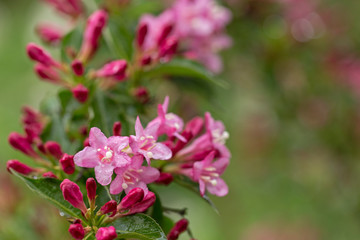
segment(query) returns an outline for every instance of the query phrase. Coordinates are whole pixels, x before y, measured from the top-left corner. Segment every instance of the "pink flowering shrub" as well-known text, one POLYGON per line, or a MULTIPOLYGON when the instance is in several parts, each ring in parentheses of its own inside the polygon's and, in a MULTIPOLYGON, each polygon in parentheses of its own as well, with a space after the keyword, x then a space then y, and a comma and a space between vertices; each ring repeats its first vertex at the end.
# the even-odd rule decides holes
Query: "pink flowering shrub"
POLYGON ((75 239, 91 239, 106 240, 130 238, 143 239, 177 239, 181 233, 190 228, 188 220, 166 223, 162 219, 165 213, 154 185, 159 184, 171 186, 172 182, 186 186, 208 201, 207 193, 224 197, 228 192, 228 188, 222 177, 231 157, 225 143, 229 135, 221 121, 215 120, 208 111, 203 118, 199 116, 187 121, 177 114, 170 111, 170 97, 165 97, 164 102, 154 107, 156 90, 151 87, 153 79, 174 79, 184 77, 190 81, 199 81, 207 87, 209 83, 222 84, 203 67, 189 59, 194 59, 217 73, 221 68, 221 60, 217 54, 219 50, 229 46, 230 40, 223 31, 230 18, 229 11, 210 0, 185 1, 179 0, 157 17, 144 13, 140 20, 132 23, 138 28, 124 29, 125 33, 116 32, 120 27, 115 9, 135 8, 130 2, 106 4, 91 13, 84 1, 64 1, 46 1, 62 14, 67 16, 76 27, 68 33, 61 32, 49 25, 42 25, 37 30, 44 43, 60 48, 60 58, 55 58, 39 44, 29 43, 26 48, 27 55, 34 63, 34 70, 41 80, 61 86, 59 94, 53 98, 45 99, 40 112, 25 106, 22 121, 25 134, 13 132, 9 136, 9 142, 12 147, 35 161, 33 167, 14 159, 7 162, 7 169, 27 183, 29 187, 55 204, 70 223, 69 234, 75 239), (88 19, 83 28, 80 22, 82 17, 88 19), (153 116, 147 110, 157 110, 157 116, 153 116))

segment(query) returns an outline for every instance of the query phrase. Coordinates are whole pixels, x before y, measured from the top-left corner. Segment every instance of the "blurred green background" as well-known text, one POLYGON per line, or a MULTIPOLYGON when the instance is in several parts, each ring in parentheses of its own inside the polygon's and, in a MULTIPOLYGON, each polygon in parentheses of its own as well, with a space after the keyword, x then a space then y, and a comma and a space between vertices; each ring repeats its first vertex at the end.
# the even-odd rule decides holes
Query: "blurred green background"
MULTIPOLYGON (((234 41, 233 48, 223 53, 225 68, 222 76, 230 83, 228 89, 219 89, 215 101, 219 110, 213 114, 216 119, 222 119, 230 132, 228 145, 232 152, 231 164, 224 176, 230 188, 230 194, 222 198, 212 198, 219 210, 219 215, 193 193, 173 185, 171 191, 162 187, 157 188, 167 206, 187 207, 192 231, 197 239, 208 240, 230 239, 253 240, 357 240, 360 235, 360 115, 359 102, 360 64, 355 65, 360 57, 359 1, 261 0, 229 0, 225 3, 233 12, 233 20, 228 30, 234 41)), ((70 239, 67 230, 68 225, 50 205, 38 197, 5 171, 6 160, 17 158, 26 162, 26 158, 8 147, 7 136, 12 131, 20 131, 20 109, 25 104, 36 108, 43 97, 57 91, 52 85, 39 81, 33 73, 32 64, 26 57, 25 46, 30 41, 39 42, 33 29, 38 22, 61 21, 54 11, 39 1, 13 0, 0 0, 0 7, 0 108, 0 167, 0 239, 8 240, 25 239, 70 239)))

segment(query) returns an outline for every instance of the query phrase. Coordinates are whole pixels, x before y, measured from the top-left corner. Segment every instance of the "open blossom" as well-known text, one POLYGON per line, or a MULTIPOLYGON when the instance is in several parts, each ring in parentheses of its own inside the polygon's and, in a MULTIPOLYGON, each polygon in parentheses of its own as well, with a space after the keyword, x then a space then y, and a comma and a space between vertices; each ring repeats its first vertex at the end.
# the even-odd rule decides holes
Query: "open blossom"
POLYGON ((139 117, 137 117, 135 128, 136 136, 130 136, 129 143, 133 153, 137 153, 143 155, 146 159, 149 165, 150 163, 150 159, 167 160, 171 158, 172 154, 171 150, 167 146, 162 143, 157 142, 157 137, 158 137, 157 133, 160 123, 153 124, 149 124, 144 130, 141 124, 139 117))
POLYGON ((95 168, 95 175, 98 182, 102 185, 106 185, 110 184, 112 177, 114 169, 118 167, 123 167, 129 164, 130 160, 129 156, 125 153, 121 151, 128 146, 128 137, 124 137, 114 136, 108 138, 102 133, 100 129, 94 127, 90 129, 89 138, 89 145, 91 146, 86 147, 81 151, 77 153, 74 157, 75 164, 81 167, 91 168, 95 168))
POLYGON ((143 162, 143 155, 136 155, 132 157, 131 162, 128 166, 115 169, 116 177, 112 182, 110 186, 110 194, 118 194, 124 190, 127 194, 131 190, 135 188, 139 188, 143 189, 145 196, 148 192, 147 184, 151 183, 157 180, 160 174, 157 169, 149 166, 142 166, 143 162))
POLYGON ((221 158, 213 162, 215 156, 215 152, 211 152, 211 153, 207 155, 203 161, 195 162, 192 171, 192 176, 193 180, 199 182, 200 191, 201 195, 205 195, 205 188, 212 194, 219 196, 219 197, 227 195, 228 191, 228 188, 224 180, 220 178, 221 175, 225 170, 229 163, 229 160, 226 158, 221 158))

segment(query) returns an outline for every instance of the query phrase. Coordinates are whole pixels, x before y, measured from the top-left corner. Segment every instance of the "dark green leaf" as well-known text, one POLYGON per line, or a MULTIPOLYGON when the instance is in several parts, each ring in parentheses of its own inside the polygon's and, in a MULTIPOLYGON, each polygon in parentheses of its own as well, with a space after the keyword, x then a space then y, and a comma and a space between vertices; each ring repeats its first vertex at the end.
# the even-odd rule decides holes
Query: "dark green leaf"
POLYGON ((165 240, 167 239, 164 232, 154 219, 144 214, 137 214, 135 215, 123 217, 117 220, 111 224, 116 228, 118 234, 118 238, 133 238, 141 240, 165 240))
POLYGON ((64 199, 61 191, 60 186, 61 181, 57 179, 51 178, 43 178, 35 179, 23 176, 19 174, 14 171, 12 171, 14 175, 18 177, 25 182, 28 187, 36 193, 49 201, 54 205, 62 212, 72 217, 83 219, 80 210, 75 208, 68 202, 64 199))

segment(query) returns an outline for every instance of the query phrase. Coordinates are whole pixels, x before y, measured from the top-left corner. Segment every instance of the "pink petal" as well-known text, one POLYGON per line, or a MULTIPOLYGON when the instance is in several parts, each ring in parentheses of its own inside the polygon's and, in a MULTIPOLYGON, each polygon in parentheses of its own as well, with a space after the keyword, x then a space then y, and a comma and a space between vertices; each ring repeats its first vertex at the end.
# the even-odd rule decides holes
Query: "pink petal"
POLYGON ((107 143, 110 148, 116 152, 120 152, 123 149, 129 145, 129 138, 127 137, 113 136, 109 138, 108 139, 108 143, 107 143))
POLYGON ((143 171, 140 176, 141 176, 141 181, 142 181, 147 184, 151 183, 155 181, 159 178, 160 174, 159 170, 155 168, 151 167, 143 167, 141 168, 143 171))
POLYGON ((144 190, 144 196, 146 196, 149 191, 146 184, 143 182, 139 182, 134 184, 128 185, 128 188, 125 189, 126 194, 127 193, 133 189, 136 188, 140 188, 144 190))
POLYGON ((111 164, 115 167, 124 167, 130 164, 131 160, 131 159, 128 155, 124 153, 119 153, 121 154, 115 154, 113 158, 113 163, 111 164))
POLYGON ((155 118, 154 120, 149 123, 144 131, 144 134, 147 136, 153 136, 155 140, 156 139, 158 138, 158 137, 157 133, 161 123, 161 120, 159 118, 155 118))
POLYGON ((140 169, 143 163, 143 159, 144 159, 143 155, 137 154, 138 155, 134 155, 131 160, 131 168, 134 169, 140 169))
POLYGON ((155 147, 150 151, 153 155, 152 159, 163 160, 167 160, 171 158, 172 156, 172 151, 165 145, 161 143, 156 143, 155 147))
POLYGON ((135 136, 130 136, 129 141, 129 145, 133 153, 135 153, 139 152, 139 146, 135 136))
POLYGON ((136 120, 135 127, 136 137, 139 138, 142 136, 144 136, 144 132, 143 127, 140 121, 139 116, 138 116, 136 120))
POLYGON ((111 180, 112 180, 112 176, 114 168, 115 167, 110 164, 102 164, 95 167, 95 175, 96 179, 100 184, 104 186, 110 184, 111 180))
POLYGON ((93 168, 99 165, 99 159, 97 155, 97 151, 94 148, 90 147, 86 147, 81 151, 74 155, 74 161, 77 166, 89 168, 93 168))
POLYGON ((215 180, 217 180, 217 184, 215 186, 209 183, 208 185, 207 183, 207 189, 210 193, 220 197, 224 196, 228 194, 228 187, 224 180, 223 180, 220 178, 219 178, 215 180))
POLYGON ((169 101, 169 96, 166 96, 162 105, 162 106, 164 113, 167 113, 168 109, 169 101))
POLYGON ((212 164, 212 166, 216 168, 216 171, 218 174, 222 174, 225 170, 229 164, 229 159, 227 158, 221 158, 219 159, 212 164))
POLYGON ((121 193, 123 190, 122 184, 123 182, 122 173, 121 175, 117 175, 113 181, 111 182, 110 189, 110 193, 115 195, 121 193))
POLYGON ((96 149, 105 147, 107 144, 107 139, 105 135, 103 134, 99 128, 94 127, 92 128, 91 129, 89 135, 89 140, 90 146, 96 149))
POLYGON ((199 182, 199 188, 201 196, 203 196, 205 193, 205 182, 201 180, 199 182))
POLYGON ((217 152, 213 151, 209 153, 202 162, 204 163, 204 166, 207 166, 211 164, 215 156, 215 153, 217 152))

